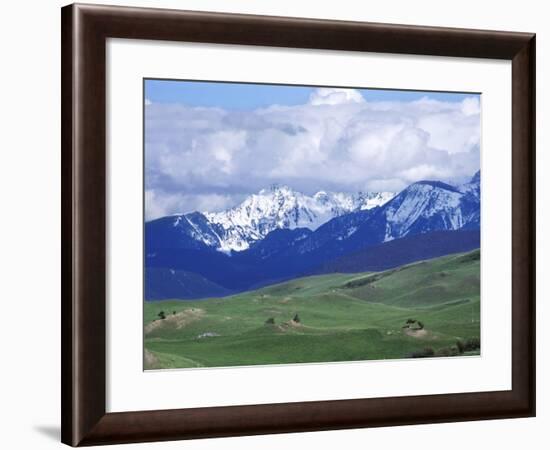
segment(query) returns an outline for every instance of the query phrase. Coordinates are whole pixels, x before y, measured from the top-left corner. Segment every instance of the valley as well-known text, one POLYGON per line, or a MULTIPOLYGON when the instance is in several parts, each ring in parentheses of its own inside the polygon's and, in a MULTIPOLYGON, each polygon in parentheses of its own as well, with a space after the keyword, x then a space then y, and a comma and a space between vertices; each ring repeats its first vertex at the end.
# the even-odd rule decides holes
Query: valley
POLYGON ((185 301, 174 299, 144 303, 145 369, 238 366, 372 360, 424 357, 479 355, 480 340, 480 251, 475 250, 407 264, 384 271, 352 273, 335 273, 307 276, 230 296, 185 301))

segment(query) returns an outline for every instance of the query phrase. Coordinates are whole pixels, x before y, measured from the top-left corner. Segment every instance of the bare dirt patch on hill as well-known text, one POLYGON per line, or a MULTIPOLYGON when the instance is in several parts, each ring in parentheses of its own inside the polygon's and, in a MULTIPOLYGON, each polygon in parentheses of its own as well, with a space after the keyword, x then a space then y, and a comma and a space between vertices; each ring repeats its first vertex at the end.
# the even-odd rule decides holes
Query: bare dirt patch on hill
POLYGON ((155 331, 164 327, 173 327, 177 329, 180 329, 191 323, 200 319, 205 315, 205 311, 200 308, 189 308, 174 314, 167 315, 164 319, 157 319, 146 325, 144 331, 146 336, 155 331))
POLYGON ((431 334, 428 330, 424 329, 416 329, 406 328, 405 330, 404 328, 404 333, 408 336, 416 338, 428 338, 431 334))
POLYGON ((155 369, 160 367, 160 362, 156 355, 150 351, 146 349, 144 351, 144 368, 147 369, 155 369))

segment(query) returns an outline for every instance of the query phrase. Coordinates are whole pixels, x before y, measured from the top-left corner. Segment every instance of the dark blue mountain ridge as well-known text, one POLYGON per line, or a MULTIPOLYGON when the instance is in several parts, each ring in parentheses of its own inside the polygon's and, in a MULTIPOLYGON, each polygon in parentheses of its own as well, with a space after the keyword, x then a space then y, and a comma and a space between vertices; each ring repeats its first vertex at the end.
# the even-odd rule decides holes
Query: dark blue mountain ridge
MULTIPOLYGON (((333 218, 313 231, 303 228, 273 230, 263 239, 254 243, 247 250, 225 254, 207 245, 214 230, 208 226, 206 217, 202 213, 158 219, 145 224, 146 268, 163 268, 192 272, 222 288, 233 292, 246 290, 255 286, 303 275, 324 267, 338 268, 332 262, 349 255, 364 251, 370 254, 366 260, 374 267, 377 258, 394 267, 398 262, 425 259, 426 255, 469 250, 479 233, 480 215, 479 172, 467 183, 457 187, 438 181, 421 181, 411 184, 388 202, 372 209, 355 211, 333 218), (452 231, 469 230, 470 238, 462 241, 457 235, 439 235, 437 243, 430 244, 425 235, 440 231, 452 231), (367 251, 377 246, 387 249, 388 255, 382 255, 380 250, 367 251), (394 251, 394 247, 388 243, 400 240, 395 246, 400 251, 394 251), (421 247, 431 245, 435 248, 426 250, 421 247), (416 236, 420 236, 417 245, 413 244, 416 236), (449 239, 449 245, 444 245, 444 239, 449 239)), ((163 291, 154 286, 149 291, 163 291)))
POLYGON ((421 260, 426 260, 450 254, 464 252, 479 248, 480 244, 480 234, 478 230, 461 230, 454 231, 436 231, 417 235, 413 235, 379 244, 354 252, 324 263, 312 271, 311 274, 340 273, 352 273, 370 271, 382 271, 421 260))
POLYGON ((195 212, 187 215, 169 216, 150 221, 145 223, 145 246, 148 250, 161 248, 172 249, 199 249, 206 250, 210 248, 206 242, 211 233, 211 229, 207 225, 207 218, 201 213, 195 212), (199 231, 206 239, 198 239, 199 231))
MULTIPOLYGON (((356 252, 317 264, 313 263, 309 268, 303 269, 307 265, 281 268, 280 265, 263 264, 259 261, 238 262, 226 255, 220 253, 214 254, 206 252, 189 250, 178 250, 169 255, 175 259, 169 265, 180 266, 211 275, 212 281, 197 273, 193 273, 182 268, 170 268, 150 266, 145 268, 145 300, 180 299, 196 299, 227 296, 236 293, 254 289, 302 276, 331 273, 348 273, 386 270, 414 262, 454 253, 465 252, 479 247, 479 230, 459 230, 457 231, 436 231, 418 235, 413 235, 368 247, 356 252), (224 287, 216 283, 224 283, 224 287)), ((293 261, 286 260, 291 266, 293 261)))
POLYGON ((307 228, 297 228, 293 229, 277 229, 269 233, 264 239, 253 244, 245 253, 250 257, 264 259, 275 256, 283 250, 289 249, 310 237, 314 232, 307 228))
POLYGON ((165 268, 159 268, 149 267, 145 272, 145 298, 149 300, 160 300, 170 298, 180 298, 187 299, 211 297, 221 297, 229 295, 234 291, 222 287, 196 273, 190 272, 183 270, 177 270, 165 268))

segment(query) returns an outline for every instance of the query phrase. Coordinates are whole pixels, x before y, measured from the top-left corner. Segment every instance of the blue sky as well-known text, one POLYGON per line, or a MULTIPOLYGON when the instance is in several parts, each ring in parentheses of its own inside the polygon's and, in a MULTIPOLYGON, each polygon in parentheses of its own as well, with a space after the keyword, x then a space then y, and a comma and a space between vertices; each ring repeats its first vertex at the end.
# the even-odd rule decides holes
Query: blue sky
MULTIPOLYGON (((269 106, 274 104, 291 106, 305 104, 317 87, 239 83, 145 79, 145 98, 151 102, 164 104, 169 103, 178 103, 196 107, 217 107, 229 110, 252 110, 269 106)), ((426 97, 435 100, 447 102, 460 102, 473 94, 434 92, 373 89, 356 89, 366 101, 401 101, 405 102, 417 100, 426 97)))
POLYGON ((480 168, 480 126, 481 108, 480 95, 415 91, 364 89, 159 80, 145 80, 145 204, 147 220, 174 213, 197 211, 219 211, 235 205, 245 198, 272 184, 286 185, 309 196, 321 190, 334 192, 383 191, 397 192, 416 181, 427 179, 458 183, 466 181, 480 168))

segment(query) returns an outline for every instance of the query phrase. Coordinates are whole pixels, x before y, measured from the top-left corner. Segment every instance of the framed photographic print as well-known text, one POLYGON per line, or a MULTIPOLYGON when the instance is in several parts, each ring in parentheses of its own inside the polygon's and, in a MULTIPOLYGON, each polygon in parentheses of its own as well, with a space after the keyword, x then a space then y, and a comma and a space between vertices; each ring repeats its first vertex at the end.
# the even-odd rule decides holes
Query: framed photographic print
POLYGON ((62 201, 63 205, 62 392, 62 440, 70 446, 531 416, 535 414, 534 291, 535 237, 534 233, 535 39, 533 34, 72 4, 62 9, 62 201))
POLYGON ((148 79, 144 80, 145 135, 144 369, 157 369, 234 366, 480 355, 480 94, 475 94, 148 79))

